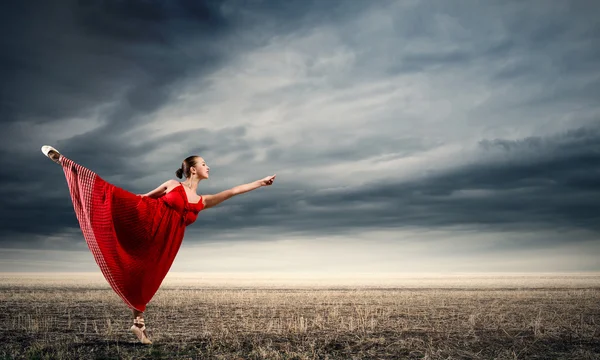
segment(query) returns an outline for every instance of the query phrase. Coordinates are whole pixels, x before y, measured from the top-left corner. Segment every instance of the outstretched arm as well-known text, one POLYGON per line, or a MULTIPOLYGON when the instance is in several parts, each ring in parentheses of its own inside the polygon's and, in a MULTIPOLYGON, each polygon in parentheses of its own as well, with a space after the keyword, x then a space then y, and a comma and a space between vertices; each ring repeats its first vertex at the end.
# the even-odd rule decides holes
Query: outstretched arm
POLYGON ((276 175, 272 175, 264 178, 253 182, 241 185, 236 186, 232 188, 213 195, 202 195, 205 210, 207 208, 213 207, 226 200, 234 196, 251 191, 263 186, 267 186, 272 185, 276 175))

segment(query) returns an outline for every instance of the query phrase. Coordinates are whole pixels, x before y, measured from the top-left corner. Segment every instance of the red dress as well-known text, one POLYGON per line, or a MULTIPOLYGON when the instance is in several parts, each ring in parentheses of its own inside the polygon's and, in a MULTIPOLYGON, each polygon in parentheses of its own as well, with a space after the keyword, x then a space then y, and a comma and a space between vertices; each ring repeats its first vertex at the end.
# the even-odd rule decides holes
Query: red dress
POLYGON ((145 311, 147 303, 152 299, 172 265, 183 239, 186 227, 195 221, 199 212, 203 209, 202 199, 197 203, 189 203, 184 188, 181 184, 162 197, 155 199, 134 194, 107 182, 90 170, 61 155, 60 159, 66 178, 75 212, 85 239, 101 271, 112 288, 129 307, 141 311, 145 311))

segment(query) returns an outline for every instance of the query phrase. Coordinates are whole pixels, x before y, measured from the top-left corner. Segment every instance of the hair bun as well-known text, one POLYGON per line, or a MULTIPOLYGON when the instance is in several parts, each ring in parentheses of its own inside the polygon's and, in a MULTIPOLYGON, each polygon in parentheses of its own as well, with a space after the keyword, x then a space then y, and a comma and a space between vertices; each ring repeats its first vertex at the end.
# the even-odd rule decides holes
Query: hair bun
POLYGON ((176 176, 181 179, 183 175, 183 170, 184 169, 180 168, 176 171, 176 176))

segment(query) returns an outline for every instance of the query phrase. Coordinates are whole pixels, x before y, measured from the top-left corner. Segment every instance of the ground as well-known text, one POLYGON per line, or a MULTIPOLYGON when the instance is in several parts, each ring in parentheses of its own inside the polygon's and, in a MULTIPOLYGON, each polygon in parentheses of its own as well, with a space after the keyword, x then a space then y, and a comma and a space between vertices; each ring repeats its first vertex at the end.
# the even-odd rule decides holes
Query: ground
POLYGON ((0 278, 0 335, 2 339, 1 358, 121 359, 409 359, 600 359, 600 275, 409 277, 363 281, 355 280, 304 281, 267 278, 253 282, 251 277, 235 278, 205 276, 167 279, 147 308, 146 322, 153 345, 143 346, 128 330, 132 323, 130 311, 101 278, 69 277, 3 274, 0 278))

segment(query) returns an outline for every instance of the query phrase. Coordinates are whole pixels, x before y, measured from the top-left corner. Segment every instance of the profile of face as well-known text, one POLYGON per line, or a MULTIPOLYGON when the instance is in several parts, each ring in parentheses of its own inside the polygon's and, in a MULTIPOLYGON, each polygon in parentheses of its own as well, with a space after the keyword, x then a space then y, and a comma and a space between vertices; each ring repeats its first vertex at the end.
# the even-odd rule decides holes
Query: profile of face
POLYGON ((190 173, 192 177, 196 176, 200 179, 208 179, 209 177, 209 173, 210 169, 203 158, 201 157, 197 157, 196 160, 196 164, 192 167, 190 169, 190 173))

